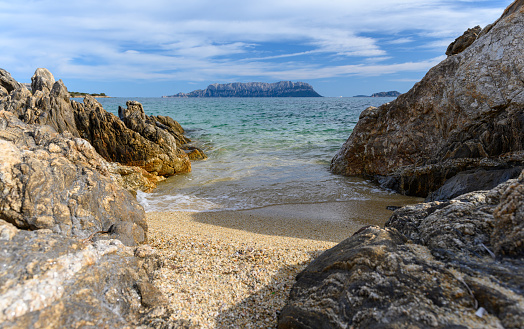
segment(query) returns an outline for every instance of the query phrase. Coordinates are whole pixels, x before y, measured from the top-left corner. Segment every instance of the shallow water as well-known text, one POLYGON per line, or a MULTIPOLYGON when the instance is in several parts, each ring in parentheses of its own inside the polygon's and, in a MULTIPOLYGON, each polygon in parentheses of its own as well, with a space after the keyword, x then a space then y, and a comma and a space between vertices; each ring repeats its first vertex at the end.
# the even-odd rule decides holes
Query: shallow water
POLYGON ((330 160, 349 136, 358 119, 360 113, 369 106, 378 106, 394 98, 191 98, 187 99, 169 98, 108 98, 99 100, 107 111, 117 114, 118 106, 125 106, 125 101, 132 99, 141 102, 147 115, 168 115, 178 121, 186 130, 186 135, 205 151, 209 160, 192 162, 192 173, 170 177, 151 194, 139 193, 138 197, 147 211, 206 211, 252 209, 277 205, 356 201, 371 201, 385 197, 398 201, 398 196, 365 180, 334 175, 329 172, 330 160))

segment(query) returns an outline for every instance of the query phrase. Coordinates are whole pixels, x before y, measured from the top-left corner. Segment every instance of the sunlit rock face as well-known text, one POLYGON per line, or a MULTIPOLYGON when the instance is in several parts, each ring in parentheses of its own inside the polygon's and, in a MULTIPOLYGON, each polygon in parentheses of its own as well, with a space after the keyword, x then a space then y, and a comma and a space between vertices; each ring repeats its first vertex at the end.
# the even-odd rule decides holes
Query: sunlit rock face
POLYGON ((395 101, 376 108, 369 108, 363 111, 353 133, 332 160, 331 169, 334 173, 345 175, 363 175, 373 177, 384 185, 410 195, 424 196, 440 187, 445 181, 459 172, 476 168, 491 169, 511 168, 524 162, 524 56, 524 13, 523 0, 514 2, 498 21, 482 30, 477 38, 464 50, 449 57, 433 68, 408 92, 399 96, 395 101))

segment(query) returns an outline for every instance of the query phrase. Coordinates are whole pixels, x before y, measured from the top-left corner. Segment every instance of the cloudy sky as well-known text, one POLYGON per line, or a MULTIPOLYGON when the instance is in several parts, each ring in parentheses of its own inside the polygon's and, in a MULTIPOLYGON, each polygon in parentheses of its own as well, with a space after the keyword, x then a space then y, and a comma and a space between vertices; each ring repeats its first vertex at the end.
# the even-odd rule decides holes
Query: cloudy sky
POLYGON ((113 96, 160 96, 206 88, 210 83, 247 82, 253 81, 272 82, 284 80, 309 82, 323 96, 348 96, 393 90, 405 92, 433 66, 445 58, 444 53, 449 43, 469 28, 477 25, 484 26, 495 21, 512 1, 476 0, 249 0, 146 0, 85 0, 81 1, 61 0, 0 0, 0 67, 8 71, 20 82, 28 82, 37 67, 47 67, 57 79, 62 79, 70 91, 97 93, 103 92, 113 96))

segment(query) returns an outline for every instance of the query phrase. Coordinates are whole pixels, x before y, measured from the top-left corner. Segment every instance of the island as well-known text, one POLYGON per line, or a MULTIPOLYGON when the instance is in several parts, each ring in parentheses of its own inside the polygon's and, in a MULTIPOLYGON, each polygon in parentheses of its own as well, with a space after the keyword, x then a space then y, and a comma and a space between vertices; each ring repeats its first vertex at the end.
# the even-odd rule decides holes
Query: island
POLYGON ((370 96, 366 95, 358 95, 352 97, 398 97, 401 93, 397 91, 389 91, 387 92, 382 92, 374 93, 370 96))
POLYGON ((302 82, 280 81, 275 83, 252 82, 246 83, 212 84, 203 90, 196 90, 189 93, 179 93, 175 95, 161 97, 166 98, 213 97, 323 97, 315 91, 312 86, 306 83, 302 82))
POLYGON ((91 93, 79 92, 75 92, 71 91, 73 92, 69 92, 71 97, 74 98, 80 97, 84 97, 88 95, 93 97, 102 98, 107 98, 111 96, 108 96, 104 93, 91 93))

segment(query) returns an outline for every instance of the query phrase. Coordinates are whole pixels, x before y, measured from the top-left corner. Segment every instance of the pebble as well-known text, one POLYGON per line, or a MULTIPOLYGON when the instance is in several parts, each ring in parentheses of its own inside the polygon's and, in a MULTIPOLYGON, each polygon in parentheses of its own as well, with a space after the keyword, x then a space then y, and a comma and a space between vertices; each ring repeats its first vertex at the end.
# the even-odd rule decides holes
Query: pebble
MULTIPOLYGON (((278 236, 254 233, 246 222, 246 230, 241 230, 194 221, 192 213, 174 212, 172 213, 148 213, 149 243, 156 251, 163 261, 163 266, 155 273, 153 284, 168 297, 172 320, 182 322, 197 328, 275 328, 277 324, 277 314, 284 306, 297 274, 322 252, 336 244, 331 237, 330 241, 309 240, 282 235, 278 236)), ((215 213, 208 216, 222 216, 219 222, 224 223, 223 214, 215 213)), ((272 224, 285 225, 281 222, 272 224)))

